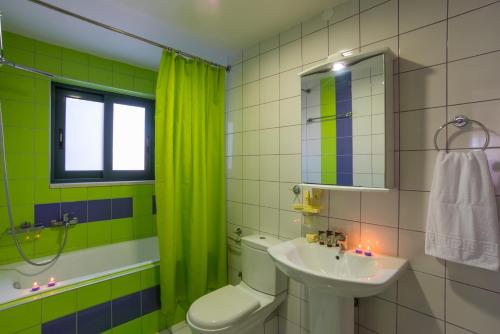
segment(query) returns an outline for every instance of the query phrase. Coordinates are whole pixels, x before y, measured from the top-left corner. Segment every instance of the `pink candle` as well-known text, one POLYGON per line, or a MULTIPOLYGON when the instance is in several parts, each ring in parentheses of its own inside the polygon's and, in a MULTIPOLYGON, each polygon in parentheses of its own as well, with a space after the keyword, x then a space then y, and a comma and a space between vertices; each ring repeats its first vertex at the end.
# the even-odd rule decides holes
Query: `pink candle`
POLYGON ((37 291, 41 288, 40 287, 37 282, 34 282, 32 286, 31 291, 37 291))
POLYGON ((361 244, 358 244, 358 246, 355 251, 356 254, 361 254, 363 253, 362 246, 361 244))
POLYGON ((53 278, 55 277, 51 277, 49 280, 47 285, 49 286, 47 287, 53 287, 56 283, 55 279, 53 278))

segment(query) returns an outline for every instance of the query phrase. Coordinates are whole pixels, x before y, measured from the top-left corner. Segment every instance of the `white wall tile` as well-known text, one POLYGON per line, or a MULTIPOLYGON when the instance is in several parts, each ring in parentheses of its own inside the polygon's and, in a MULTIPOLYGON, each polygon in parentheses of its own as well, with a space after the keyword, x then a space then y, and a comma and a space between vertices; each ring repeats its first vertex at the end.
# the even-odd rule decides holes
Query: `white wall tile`
POLYGON ((301 152, 301 125, 295 125, 297 126, 280 127, 280 154, 296 154, 301 152))
POLYGON ((271 234, 277 236, 279 232, 279 210, 271 208, 264 207, 260 207, 260 231, 271 234))
POLYGON ((255 155, 253 156, 244 156, 239 158, 242 159, 243 166, 242 167, 242 177, 243 179, 254 180, 259 180, 259 169, 260 157, 255 155))
POLYGON ((242 50, 240 50, 229 56, 228 57, 228 64, 235 65, 242 62, 243 57, 242 56, 242 50))
POLYGON ((250 229, 254 230, 258 230, 259 228, 259 219, 260 209, 258 205, 253 205, 243 204, 243 226, 250 229))
POLYGON ((360 243, 365 247, 369 245, 373 252, 388 255, 395 256, 397 255, 398 241, 398 230, 395 228, 376 225, 364 223, 361 223, 361 228, 360 243))
POLYGON ((233 89, 232 89, 227 92, 227 97, 226 101, 228 111, 232 111, 237 110, 242 108, 242 87, 237 87, 233 89))
POLYGON ((242 153, 242 133, 235 133, 233 134, 229 134, 225 136, 226 151, 226 155, 228 156, 241 155, 242 153))
POLYGON ((360 0, 360 10, 363 11, 378 5, 381 4, 387 0, 360 0))
POLYGON ((433 67, 425 68, 409 72, 403 73, 400 76, 400 105, 401 111, 420 109, 442 106, 446 104, 446 65, 439 65, 433 67))
POLYGON ((497 70, 500 69, 500 52, 495 52, 489 54, 449 63, 448 68, 448 90, 449 104, 454 104, 494 99, 500 97, 500 76, 497 75, 497 70))
POLYGON ((260 42, 260 53, 262 54, 266 52, 279 47, 279 35, 275 35, 273 36, 268 38, 260 42))
POLYGON ((400 153, 400 162, 401 166, 400 171, 400 188, 406 190, 412 190, 429 191, 431 187, 433 172, 437 153, 434 151, 404 151, 400 153))
POLYGON ((445 308, 444 304, 445 288, 445 279, 443 278, 409 270, 399 279, 398 288, 398 300, 399 304, 428 315, 434 316, 439 319, 444 319, 444 312, 445 308))
MULTIPOLYGON (((291 239, 296 238, 301 236, 301 232, 302 214, 295 212, 290 211, 280 210, 280 222, 279 233, 280 237, 291 239)), ((291 320, 293 319, 287 318, 291 320)), ((301 318, 297 319, 298 320, 301 318)))
POLYGON ((382 193, 366 192, 361 193, 361 221, 385 226, 396 227, 398 226, 398 201, 399 193, 396 189, 391 191, 382 193))
POLYGON ((226 133, 230 133, 241 132, 242 130, 243 123, 242 116, 242 110, 235 110, 237 111, 228 112, 226 118, 226 133))
POLYGON ((230 71, 227 74, 226 84, 227 88, 234 88, 241 85, 242 83, 242 64, 238 64, 232 66, 230 71))
POLYGON ((279 182, 272 182, 260 181, 260 205, 266 207, 279 208, 279 182))
POLYGON ((449 0, 449 15, 450 17, 455 16, 461 13, 475 9, 497 1, 498 0, 477 0, 473 1, 467 0, 449 0))
POLYGON ((330 198, 330 213, 331 217, 343 219, 359 221, 361 213, 361 193, 354 191, 332 191, 330 198))
POLYGON ((228 217, 228 221, 232 224, 242 225, 242 204, 240 203, 228 201, 227 203, 228 217))
POLYGON ((445 334, 445 327, 444 322, 435 318, 419 313, 404 307, 399 306, 397 315, 398 319, 398 333, 411 334, 419 334, 423 333, 430 334, 445 334))
POLYGON ((242 178, 242 157, 240 156, 229 156, 231 157, 226 157, 227 177, 232 178, 242 178))
POLYGON ((399 256, 408 259, 411 268, 414 270, 442 277, 444 277, 445 272, 444 261, 438 259, 434 257, 425 254, 425 233, 400 229, 399 232, 399 256))
POLYGON ((243 107, 245 107, 254 106, 259 104, 259 81, 256 81, 251 83, 243 85, 243 89, 242 96, 243 107))
POLYGON ((472 334, 473 332, 461 328, 449 323, 446 323, 446 333, 449 334, 472 334))
POLYGON ((280 182, 294 182, 299 183, 301 179, 301 158, 300 154, 296 155, 280 155, 280 182))
POLYGON ((243 84, 249 83, 255 81, 259 79, 259 57, 257 56, 243 62, 243 84))
POLYGON ((477 288, 468 286, 456 282, 446 281, 446 315, 447 321, 477 333, 496 333, 500 327, 500 317, 498 317, 498 311, 500 308, 500 299, 498 294, 477 288))
POLYGON ((267 77, 260 80, 260 103, 266 103, 279 100, 279 75, 272 75, 274 76, 267 77))
POLYGON ((343 51, 347 50, 351 50, 359 47, 359 16, 353 16, 353 17, 337 23, 329 27, 329 55, 331 55, 343 51))
POLYGON ((300 90, 300 79, 298 74, 301 70, 299 67, 298 69, 294 69, 284 72, 280 73, 280 99, 285 99, 290 97, 299 96, 301 91, 300 90))
POLYGON ((499 293, 500 293, 500 272, 496 271, 491 271, 479 268, 452 262, 447 262, 446 269, 447 270, 446 277, 451 280, 460 282, 499 293))
POLYGON ((309 64, 313 62, 325 59, 328 55, 328 28, 323 29, 303 37, 302 40, 302 64, 309 64))
POLYGON ((328 23, 327 21, 323 19, 322 15, 321 14, 313 17, 307 20, 302 23, 302 36, 305 36, 327 27, 328 23))
POLYGON ((292 204, 295 202, 299 202, 300 198, 300 196, 294 194, 292 190, 292 189, 295 184, 293 183, 280 183, 280 209, 285 210, 291 210, 292 208, 292 204))
MULTIPOLYGON (((433 109, 428 109, 405 112, 400 113, 400 150, 415 150, 434 149, 434 136, 436 129, 440 127, 446 120, 446 108, 431 108, 433 109)), ((438 143, 439 147, 445 147, 446 136, 444 135, 438 137, 438 143)))
POLYGON ((260 129, 271 128, 278 127, 280 119, 280 110, 278 101, 274 101, 269 103, 261 104, 259 109, 260 111, 260 129))
POLYGON ((279 73, 279 49, 274 49, 262 54, 260 57, 260 77, 263 78, 269 76, 274 75, 279 73))
POLYGON ((396 334, 396 304, 380 299, 373 297, 367 298, 360 299, 359 314, 359 323, 363 326, 372 329, 378 333, 391 334, 396 334))
POLYGON ((279 154, 279 129, 277 128, 270 129, 260 130, 260 154, 264 155, 271 154, 279 154))
POLYGON ((447 2, 446 0, 422 0, 418 1, 410 0, 399 0, 399 31, 402 33, 442 20, 446 18, 447 2))
POLYGON ((259 205, 259 193, 260 195, 259 186, 259 181, 253 180, 243 180, 242 185, 243 189, 242 194, 242 199, 243 203, 251 204, 255 205, 259 205))
POLYGON ((243 61, 259 55, 259 44, 255 44, 251 46, 244 49, 243 50, 243 61))
POLYGON ((285 31, 281 33, 280 34, 280 45, 282 45, 287 44, 300 38, 301 36, 301 24, 298 24, 285 31))
POLYGON ((243 147, 242 154, 245 155, 258 155, 259 153, 259 131, 249 131, 243 133, 243 147))
POLYGON ((398 20, 397 13, 397 1, 392 0, 384 4, 376 7, 375 7, 360 14, 360 41, 361 45, 364 45, 379 41, 397 35, 398 31, 397 24, 398 20))
POLYGON ((418 29, 404 34, 400 36, 399 52, 400 60, 400 71, 406 71, 424 67, 428 67, 446 62, 446 22, 441 22, 418 29))
POLYGON ((497 33, 500 29, 500 2, 465 14, 456 17, 449 20, 448 31, 448 55, 449 61, 472 56, 488 52, 500 50, 500 40, 497 33))
POLYGON ((259 128, 259 106, 251 106, 253 107, 248 107, 243 109, 242 112, 242 123, 243 121, 242 130, 245 131, 258 130, 259 128))
POLYGON ((285 126, 296 125, 301 124, 301 111, 300 107, 301 99, 300 95, 295 97, 280 100, 279 105, 279 126, 285 126))
POLYGON ((429 192, 409 191, 400 191, 400 228, 408 229, 418 231, 425 231, 427 215, 429 192))
POLYGON ((227 182, 227 196, 228 200, 235 202, 242 202, 242 180, 232 179, 228 179, 227 182))
POLYGON ((302 65, 302 43, 300 39, 285 45, 281 46, 279 50, 280 58, 279 57, 280 72, 282 72, 298 67, 302 65))
POLYGON ((275 181, 279 180, 279 155, 260 155, 260 176, 261 180, 270 181, 275 181))
POLYGON ((347 0, 342 3, 334 8, 334 12, 332 18, 330 18, 329 24, 333 24, 337 22, 341 21, 359 13, 359 0, 347 0))

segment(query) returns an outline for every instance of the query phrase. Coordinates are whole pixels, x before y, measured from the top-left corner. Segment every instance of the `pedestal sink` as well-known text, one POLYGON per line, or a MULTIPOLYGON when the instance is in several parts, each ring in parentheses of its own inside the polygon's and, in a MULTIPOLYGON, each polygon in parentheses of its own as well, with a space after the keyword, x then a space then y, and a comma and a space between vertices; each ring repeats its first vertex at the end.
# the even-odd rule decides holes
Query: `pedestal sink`
POLYGON ((401 258, 374 254, 370 257, 350 251, 341 252, 338 247, 329 248, 315 243, 307 243, 304 238, 298 238, 270 247, 268 251, 279 269, 293 279, 304 284, 309 290, 309 314, 311 334, 354 334, 354 298, 372 296, 381 292, 397 279, 407 268, 407 260, 401 258))

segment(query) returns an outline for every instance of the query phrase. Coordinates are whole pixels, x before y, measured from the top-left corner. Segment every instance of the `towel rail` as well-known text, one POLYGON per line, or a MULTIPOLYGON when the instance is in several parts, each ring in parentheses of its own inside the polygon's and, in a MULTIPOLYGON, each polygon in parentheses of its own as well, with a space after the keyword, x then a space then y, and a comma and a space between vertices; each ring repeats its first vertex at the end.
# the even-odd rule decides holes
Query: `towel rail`
POLYGON ((440 149, 437 143, 438 136, 441 130, 445 129, 447 126, 452 124, 458 128, 461 128, 471 123, 475 123, 481 127, 485 134, 485 140, 484 144, 481 149, 484 151, 488 146, 490 139, 490 135, 488 130, 484 124, 478 121, 469 118, 463 115, 458 115, 451 121, 445 123, 437 129, 434 135, 434 146, 437 151, 441 150, 440 149))

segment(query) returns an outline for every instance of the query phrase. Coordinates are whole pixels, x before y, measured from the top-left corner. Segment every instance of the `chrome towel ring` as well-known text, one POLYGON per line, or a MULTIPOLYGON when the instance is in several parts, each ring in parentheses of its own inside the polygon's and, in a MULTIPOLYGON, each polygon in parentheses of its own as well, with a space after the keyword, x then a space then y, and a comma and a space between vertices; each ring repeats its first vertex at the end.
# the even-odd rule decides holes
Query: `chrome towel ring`
POLYGON ((485 134, 485 141, 483 147, 481 148, 483 151, 488 147, 490 139, 489 131, 488 130, 481 122, 474 120, 470 119, 467 117, 463 115, 457 115, 459 116, 455 116, 454 120, 447 122, 437 129, 434 136, 434 146, 437 151, 439 151, 440 150, 437 143, 438 136, 441 130, 442 130, 448 126, 448 125, 452 124, 458 128, 462 128, 469 124, 470 123, 474 123, 480 126, 484 132, 485 134))

